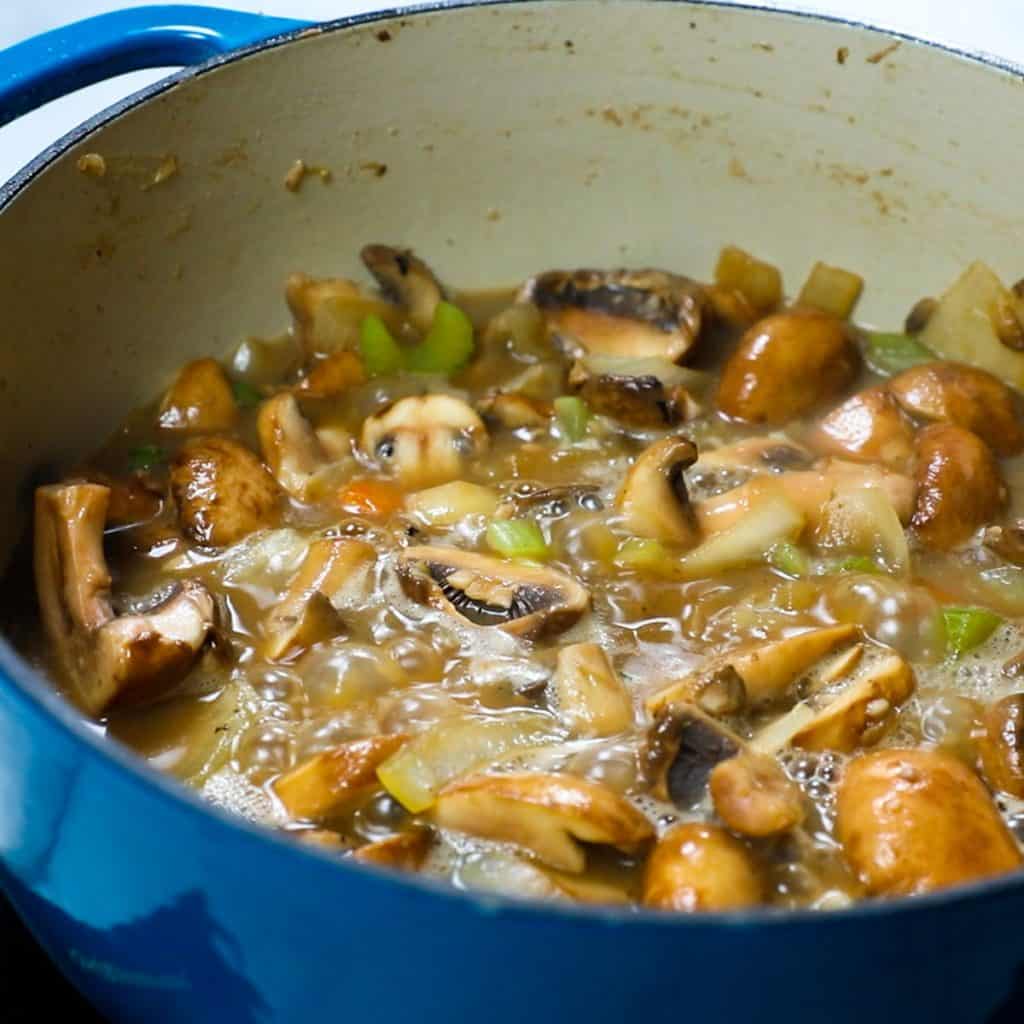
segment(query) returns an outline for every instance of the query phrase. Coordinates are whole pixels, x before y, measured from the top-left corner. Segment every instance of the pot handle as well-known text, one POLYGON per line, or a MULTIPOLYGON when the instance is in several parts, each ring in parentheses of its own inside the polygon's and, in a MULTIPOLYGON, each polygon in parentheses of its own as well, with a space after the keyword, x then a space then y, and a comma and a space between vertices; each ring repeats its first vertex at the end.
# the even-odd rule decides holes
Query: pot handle
POLYGON ((163 5, 136 8, 102 14, 38 35, 0 52, 0 126, 52 100, 89 85, 131 71, 149 68, 193 65, 310 25, 306 22, 201 6, 163 5))

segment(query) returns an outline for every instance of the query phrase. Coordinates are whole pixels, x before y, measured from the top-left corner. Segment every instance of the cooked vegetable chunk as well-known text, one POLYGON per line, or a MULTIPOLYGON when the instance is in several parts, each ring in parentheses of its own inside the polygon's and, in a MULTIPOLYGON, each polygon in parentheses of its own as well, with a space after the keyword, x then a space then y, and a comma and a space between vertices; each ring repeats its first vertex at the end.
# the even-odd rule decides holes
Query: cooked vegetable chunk
POLYGON ((1019 867, 1022 856, 983 785, 970 769, 951 755, 927 750, 884 750, 858 757, 846 770, 837 795, 837 833, 849 861, 871 895, 897 896, 928 892, 958 883, 1005 873, 1019 867))

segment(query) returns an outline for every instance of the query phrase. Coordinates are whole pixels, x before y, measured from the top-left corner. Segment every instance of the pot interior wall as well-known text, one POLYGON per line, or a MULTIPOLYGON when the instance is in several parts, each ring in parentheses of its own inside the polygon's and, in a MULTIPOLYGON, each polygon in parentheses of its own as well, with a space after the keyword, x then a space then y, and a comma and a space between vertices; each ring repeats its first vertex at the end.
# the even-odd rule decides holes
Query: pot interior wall
POLYGON ((560 265, 661 265, 706 278, 721 244, 735 242, 782 266, 792 292, 816 258, 857 269, 870 281, 860 315, 881 325, 896 326, 914 300, 945 285, 965 262, 982 255, 1010 278, 1020 273, 1018 246, 1024 224, 1014 174, 1022 146, 1012 116, 1023 95, 1018 78, 917 45, 857 28, 773 13, 678 3, 578 2, 457 9, 310 36, 188 80, 82 139, 17 195, 0 215, 0 564, 18 536, 29 482, 101 441, 133 405, 155 393, 178 363, 202 353, 225 353, 246 334, 275 334, 287 325, 281 284, 289 271, 358 275, 357 249, 371 239, 412 245, 449 281, 464 286, 514 281, 539 268, 560 265), (297 158, 332 170, 329 184, 312 177, 294 194, 282 182, 297 158), (79 157, 91 151, 106 158, 107 174, 95 178, 76 169, 79 157), (177 172, 155 185, 156 171, 173 156, 177 172))

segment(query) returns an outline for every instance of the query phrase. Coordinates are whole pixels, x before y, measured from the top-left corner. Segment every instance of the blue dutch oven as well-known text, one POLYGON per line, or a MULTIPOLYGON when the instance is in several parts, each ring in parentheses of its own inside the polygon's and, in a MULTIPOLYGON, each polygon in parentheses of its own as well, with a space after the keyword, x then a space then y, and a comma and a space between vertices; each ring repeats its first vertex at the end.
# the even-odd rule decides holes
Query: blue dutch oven
MULTIPOLYGON (((135 68, 185 64, 188 68, 97 117, 48 150, 0 190, 0 567, 22 543, 31 482, 94 446, 183 360, 226 349, 243 334, 284 328, 281 283, 289 270, 346 274, 361 242, 379 238, 416 245, 449 278, 467 286, 521 278, 540 265, 661 264, 701 275, 723 242, 743 243, 798 276, 816 257, 886 278, 861 309, 867 319, 887 324, 976 255, 1019 277, 1023 83, 1015 69, 845 23, 713 4, 572 2, 506 3, 405 10, 318 26, 193 7, 152 7, 98 17, 0 53, 0 124, 74 88, 135 68), (285 190, 282 177, 295 159, 332 169, 332 181, 285 190), (82 173, 78 160, 89 152, 105 157, 105 176, 82 173)), ((832 914, 761 912, 689 917, 487 900, 328 858, 213 809, 102 737, 55 696, 46 681, 0 640, 0 884, 63 972, 109 1018, 121 1021, 304 1022, 328 1016, 372 1021, 605 1022, 1006 1022, 1024 1020, 1024 876, 909 901, 864 904, 832 914)))

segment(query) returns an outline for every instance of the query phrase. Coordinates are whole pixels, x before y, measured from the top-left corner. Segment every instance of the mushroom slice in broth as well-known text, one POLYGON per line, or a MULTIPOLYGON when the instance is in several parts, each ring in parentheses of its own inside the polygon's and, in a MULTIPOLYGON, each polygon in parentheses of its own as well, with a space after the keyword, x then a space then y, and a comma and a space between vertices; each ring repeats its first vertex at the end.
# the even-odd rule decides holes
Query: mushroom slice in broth
POLYGON ((579 583, 567 575, 552 569, 528 566, 455 549, 418 546, 405 549, 398 557, 397 571, 403 590, 415 600, 441 608, 477 626, 495 626, 525 639, 562 632, 576 622, 590 607, 590 595, 579 583))
POLYGON ((521 298, 538 306, 544 315, 551 334, 563 347, 592 354, 631 358, 658 357, 673 362, 680 362, 694 346, 703 324, 705 300, 701 287, 690 279, 658 270, 618 271, 585 270, 550 271, 532 278, 524 287, 521 298))

